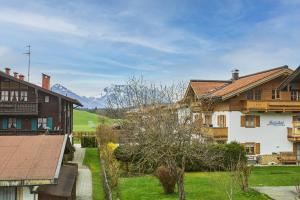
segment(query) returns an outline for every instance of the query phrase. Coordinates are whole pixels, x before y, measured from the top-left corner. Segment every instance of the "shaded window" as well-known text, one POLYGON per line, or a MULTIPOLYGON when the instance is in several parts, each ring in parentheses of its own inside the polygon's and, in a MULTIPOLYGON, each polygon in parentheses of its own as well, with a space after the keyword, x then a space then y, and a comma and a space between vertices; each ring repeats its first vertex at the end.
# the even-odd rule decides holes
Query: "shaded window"
POLYGON ((226 127, 226 115, 218 115, 218 119, 217 117, 218 122, 216 123, 218 123, 218 127, 226 127))
POLYGON ((7 91, 1 91, 1 101, 8 101, 9 99, 9 92, 7 91))
POLYGON ((247 91, 245 95, 246 95, 246 99, 249 100, 253 100, 253 91, 251 90, 252 91, 247 91))
POLYGON ((254 155, 255 153, 255 143, 246 143, 244 146, 245 150, 247 155, 254 155))
POLYGON ((245 127, 255 127, 255 116, 253 115, 246 115, 245 118, 245 127))
POLYGON ((18 91, 12 91, 11 90, 10 101, 18 101, 19 100, 18 96, 19 98, 18 91))
POLYGON ((207 126, 211 126, 212 122, 212 116, 210 115, 205 115, 204 120, 204 124, 207 126))
POLYGON ((20 101, 27 101, 28 99, 28 92, 26 91, 21 91, 20 94, 20 101))
POLYGON ((8 128, 16 128, 17 122, 16 118, 9 118, 8 123, 8 128))
POLYGON ((261 89, 256 89, 254 92, 254 99, 257 100, 261 100, 261 89))
POLYGON ((46 129, 47 127, 47 118, 38 118, 38 128, 41 129, 46 129))
POLYGON ((296 90, 292 90, 291 93, 291 100, 294 101, 299 101, 300 99, 300 91, 296 90))
POLYGON ((50 99, 49 96, 45 96, 45 102, 48 103, 49 103, 50 99))
POLYGON ((273 89, 272 92, 272 99, 280 99, 280 91, 276 89, 273 89))

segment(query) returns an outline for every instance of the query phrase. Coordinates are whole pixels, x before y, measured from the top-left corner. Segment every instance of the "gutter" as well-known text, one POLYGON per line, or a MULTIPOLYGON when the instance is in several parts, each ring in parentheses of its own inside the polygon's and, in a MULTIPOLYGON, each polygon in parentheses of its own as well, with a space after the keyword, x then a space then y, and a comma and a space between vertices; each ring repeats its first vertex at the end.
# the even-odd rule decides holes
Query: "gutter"
POLYGON ((60 170, 62 165, 63 158, 66 145, 67 139, 68 139, 68 135, 66 133, 64 136, 64 139, 60 154, 60 155, 57 166, 54 177, 54 180, 56 180, 56 183, 59 177, 60 170))

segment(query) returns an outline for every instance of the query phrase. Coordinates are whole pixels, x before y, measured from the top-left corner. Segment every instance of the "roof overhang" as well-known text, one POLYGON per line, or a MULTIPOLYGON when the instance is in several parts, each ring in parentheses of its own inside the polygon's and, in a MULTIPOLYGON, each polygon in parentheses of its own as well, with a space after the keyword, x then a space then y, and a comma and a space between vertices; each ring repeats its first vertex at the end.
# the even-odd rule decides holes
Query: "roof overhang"
POLYGON ((279 77, 283 75, 288 75, 292 74, 292 70, 287 68, 287 69, 282 70, 277 73, 275 73, 270 76, 264 78, 260 80, 246 86, 232 92, 221 97, 221 98, 223 101, 231 98, 239 94, 247 91, 265 83, 269 82, 269 81, 279 77))
POLYGON ((18 82, 27 86, 32 87, 38 90, 52 95, 57 96, 67 101, 69 101, 76 105, 81 106, 83 106, 78 100, 74 99, 71 98, 60 94, 46 89, 34 84, 28 82, 23 80, 21 80, 5 73, 1 71, 0 70, 0 75, 4 77, 13 81, 18 82))
POLYGON ((42 185, 46 185, 57 184, 58 179, 62 164, 64 153, 65 148, 69 137, 68 136, 66 133, 64 136, 64 140, 61 148, 60 153, 59 159, 56 168, 55 173, 52 179, 32 179, 14 180, 0 180, 0 186, 29 186, 42 185))

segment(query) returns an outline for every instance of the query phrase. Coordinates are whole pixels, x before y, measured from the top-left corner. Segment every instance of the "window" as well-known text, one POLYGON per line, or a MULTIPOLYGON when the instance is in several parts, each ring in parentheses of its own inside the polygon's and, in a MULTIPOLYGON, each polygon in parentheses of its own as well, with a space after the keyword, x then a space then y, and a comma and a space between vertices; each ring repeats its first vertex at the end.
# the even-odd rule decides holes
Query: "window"
POLYGON ((50 100, 49 96, 45 96, 45 102, 48 103, 49 103, 49 98, 50 100))
POLYGON ((254 92, 254 99, 257 100, 261 100, 261 90, 260 89, 256 89, 254 92))
POLYGON ((7 91, 1 91, 1 101, 8 101, 9 99, 9 92, 7 91))
POLYGON ((291 93, 291 100, 294 101, 300 101, 300 91, 296 90, 292 90, 291 93))
POLYGON ((20 100, 21 101, 27 101, 28 99, 28 92, 26 91, 21 91, 20 100))
POLYGON ((47 118, 38 118, 38 128, 41 129, 46 129, 47 127, 47 118))
POLYGON ((11 101, 18 101, 19 99, 18 100, 19 95, 18 97, 18 91, 11 91, 10 100, 11 101))
POLYGON ((258 115, 244 115, 242 116, 241 117, 241 127, 251 128, 260 127, 260 116, 258 115))
POLYGON ((211 126, 212 122, 212 118, 211 115, 205 115, 204 120, 204 124, 207 126, 211 126))
POLYGON ((253 100, 253 91, 251 90, 252 91, 247 91, 246 94, 246 99, 249 100, 253 100))
POLYGON ((276 89, 273 89, 272 92, 272 99, 280 99, 280 91, 276 89))
POLYGON ((218 123, 218 127, 226 127, 226 115, 218 115, 218 120, 217 118, 218 122, 216 123, 218 123))
POLYGON ((245 143, 244 147, 245 147, 246 154, 249 155, 254 155, 255 153, 255 143, 245 143))
POLYGON ((17 122, 16 118, 9 118, 8 123, 8 128, 16 128, 17 122))
POLYGON ((255 117, 252 115, 246 115, 245 118, 245 126, 248 127, 255 127, 255 121, 254 123, 255 117))

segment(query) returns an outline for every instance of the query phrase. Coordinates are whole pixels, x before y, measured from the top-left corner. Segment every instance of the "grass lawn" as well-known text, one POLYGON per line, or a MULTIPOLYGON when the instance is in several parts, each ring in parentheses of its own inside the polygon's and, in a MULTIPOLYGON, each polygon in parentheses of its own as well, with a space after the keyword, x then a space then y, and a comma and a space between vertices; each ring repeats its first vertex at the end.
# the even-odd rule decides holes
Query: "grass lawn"
POLYGON ((101 178, 101 174, 100 161, 99 152, 97 148, 86 148, 86 151, 84 160, 83 164, 89 167, 92 173, 93 195, 93 200, 104 200, 104 196, 105 196, 103 189, 102 181, 101 178))
POLYGON ((81 110, 76 110, 75 108, 74 113, 73 125, 74 131, 95 131, 98 124, 99 125, 100 123, 109 124, 113 124, 116 120, 96 114, 81 110))
MULTIPOLYGON (((192 200, 205 200, 226 199, 226 183, 230 180, 228 174, 224 172, 197 172, 195 173, 186 173, 185 182, 186 198, 192 200)), ((177 194, 171 195, 165 195, 157 179, 152 176, 141 176, 143 177, 125 178, 121 178, 120 183, 120 188, 119 188, 121 199, 140 200, 160 199, 165 200, 173 200, 177 199, 177 194)), ((260 167, 254 168, 250 178, 250 186, 260 186, 264 185, 268 186, 283 185, 295 185, 297 177, 300 177, 300 167, 260 167)), ((270 198, 251 190, 249 193, 245 193, 238 190, 235 190, 234 199, 242 200, 246 199, 261 200, 270 198)))

